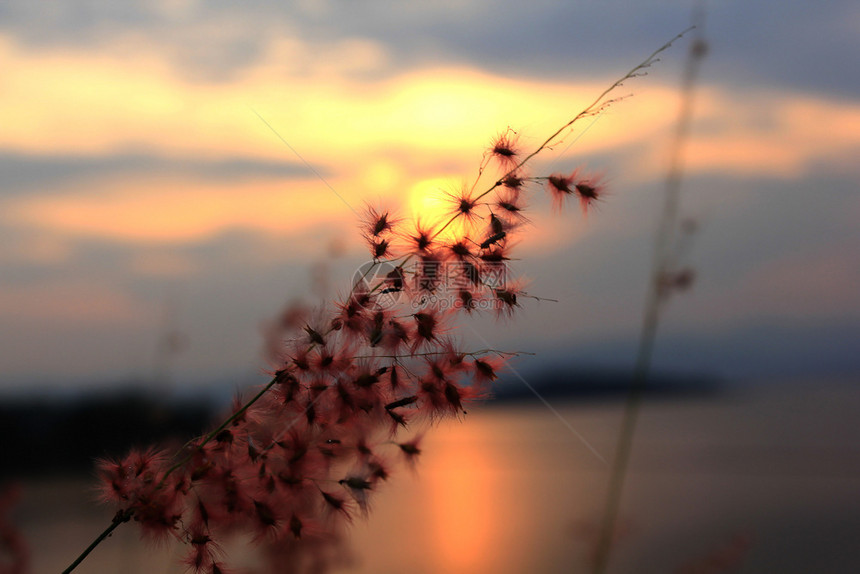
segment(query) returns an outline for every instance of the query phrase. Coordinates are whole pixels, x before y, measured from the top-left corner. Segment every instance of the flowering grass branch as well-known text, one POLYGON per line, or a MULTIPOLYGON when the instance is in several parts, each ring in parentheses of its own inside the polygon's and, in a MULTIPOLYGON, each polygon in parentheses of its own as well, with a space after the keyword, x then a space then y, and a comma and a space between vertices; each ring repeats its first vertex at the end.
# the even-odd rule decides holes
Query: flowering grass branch
POLYGON ((448 197, 450 212, 440 221, 403 221, 388 210, 367 206, 362 219, 362 233, 372 259, 357 275, 347 296, 306 320, 280 347, 271 380, 209 433, 191 441, 172 456, 160 449, 134 450, 122 459, 98 461, 102 500, 118 507, 112 524, 64 571, 70 572, 121 523, 137 521, 145 539, 157 541, 176 539, 189 547, 184 564, 194 573, 221 574, 226 568, 221 542, 237 533, 250 534, 273 564, 296 563, 302 554, 335 539, 339 529, 357 515, 367 515, 371 496, 390 476, 398 460, 410 465, 420 454, 424 427, 441 419, 460 416, 468 402, 486 397, 507 360, 522 353, 486 349, 468 352, 451 333, 457 322, 480 312, 508 318, 519 309, 523 298, 542 299, 524 292, 521 281, 507 277, 506 262, 511 259, 514 238, 526 228, 526 198, 536 188, 544 188, 558 208, 574 197, 585 211, 603 196, 600 180, 579 173, 530 176, 525 170, 533 158, 560 142, 578 120, 600 113, 615 101, 606 98, 625 81, 642 74, 683 32, 607 88, 596 100, 531 151, 522 150, 512 129, 499 134, 485 153, 476 183, 448 197), (491 165, 497 174, 483 192, 473 192, 491 165))

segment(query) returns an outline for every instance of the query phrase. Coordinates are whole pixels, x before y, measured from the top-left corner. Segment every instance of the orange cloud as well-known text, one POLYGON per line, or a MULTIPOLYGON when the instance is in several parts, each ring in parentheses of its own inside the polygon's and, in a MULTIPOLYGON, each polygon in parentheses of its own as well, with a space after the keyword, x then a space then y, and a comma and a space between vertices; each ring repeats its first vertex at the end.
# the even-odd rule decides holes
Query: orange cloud
POLYGON ((353 216, 348 208, 328 189, 318 182, 293 182, 290 187, 279 181, 261 181, 236 184, 208 183, 178 178, 148 177, 125 181, 109 180, 77 185, 58 194, 28 197, 7 201, 5 208, 5 217, 24 224, 79 235, 107 238, 122 241, 182 242, 210 236, 231 228, 248 228, 286 235, 295 235, 324 223, 329 225, 353 216))
MULTIPOLYGON (((798 177, 821 163, 834 167, 853 167, 860 148, 860 106, 856 103, 788 93, 730 92, 712 86, 701 89, 696 99, 694 123, 685 156, 686 169, 690 172, 712 172, 745 176, 756 175, 786 179, 798 177)), ((667 144, 650 146, 643 151, 638 170, 643 177, 659 175, 665 168, 669 133, 659 139, 667 144)), ((648 110, 633 110, 633 116, 648 115, 648 110)), ((677 96, 668 101, 677 102, 677 96)))
MULTIPOLYGON (((311 162, 352 173, 396 149, 407 173, 414 167, 445 164, 460 171, 473 170, 491 136, 508 125, 522 130, 526 145, 535 145, 592 101, 614 78, 579 83, 539 81, 504 77, 464 67, 440 67, 397 73, 387 68, 387 53, 371 40, 348 39, 334 44, 321 54, 290 38, 272 45, 261 60, 230 81, 204 82, 177 76, 168 56, 131 38, 119 38, 102 51, 54 51, 30 52, 0 35, 0 57, 4 62, 0 108, 0 147, 21 152, 95 154, 124 149, 147 149, 163 154, 221 157, 281 158, 292 154, 253 113, 252 108, 311 162), (375 70, 377 80, 356 73, 375 70)), ((791 176, 822 157, 850 162, 860 144, 860 107, 852 102, 826 100, 802 94, 728 91, 712 85, 698 91, 695 134, 688 156, 689 169, 791 176)), ((586 138, 589 153, 635 146, 641 150, 640 172, 650 175, 665 169, 665 149, 679 103, 678 90, 651 77, 623 87, 615 96, 636 95, 609 108, 586 138)), ((565 142, 570 143, 591 124, 588 117, 565 142)))
MULTIPOLYGON (((99 154, 120 149, 149 149, 164 154, 224 157, 278 158, 290 154, 252 110, 258 110, 270 125, 314 163, 353 168, 368 160, 368 155, 384 149, 412 149, 415 155, 432 155, 439 161, 473 167, 493 134, 508 125, 526 129, 535 144, 589 103, 603 84, 578 85, 509 79, 466 68, 425 69, 373 81, 359 79, 349 72, 366 67, 383 67, 386 57, 373 43, 351 40, 333 48, 338 65, 308 69, 287 64, 311 57, 300 43, 286 41, 272 47, 267 57, 231 82, 205 83, 176 76, 164 56, 120 42, 117 49, 98 52, 29 52, 0 36, 0 56, 4 61, 3 90, 0 94, 0 147, 31 153, 99 154)), ((590 147, 615 144, 606 135, 589 134, 590 147)), ((622 139, 629 138, 629 121, 623 129, 622 139)))

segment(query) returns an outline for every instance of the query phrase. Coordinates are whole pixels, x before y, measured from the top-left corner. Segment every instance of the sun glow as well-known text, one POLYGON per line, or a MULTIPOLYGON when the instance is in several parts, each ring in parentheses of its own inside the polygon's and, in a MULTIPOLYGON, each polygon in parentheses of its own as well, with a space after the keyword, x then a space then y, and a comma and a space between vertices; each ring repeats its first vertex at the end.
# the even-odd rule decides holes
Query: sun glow
POLYGON ((438 177, 421 180, 409 188, 408 203, 411 214, 414 219, 429 223, 439 223, 450 219, 452 212, 452 205, 446 193, 454 193, 454 178, 444 177, 438 177))
POLYGON ((454 240, 466 235, 479 242, 488 224, 489 211, 485 206, 480 204, 476 205, 473 211, 474 216, 468 219, 461 215, 454 219, 458 212, 458 199, 462 191, 462 183, 458 184, 458 179, 452 178, 434 178, 423 180, 410 188, 409 199, 409 205, 415 219, 421 223, 434 225, 436 230, 441 230, 438 237, 442 241, 454 240))

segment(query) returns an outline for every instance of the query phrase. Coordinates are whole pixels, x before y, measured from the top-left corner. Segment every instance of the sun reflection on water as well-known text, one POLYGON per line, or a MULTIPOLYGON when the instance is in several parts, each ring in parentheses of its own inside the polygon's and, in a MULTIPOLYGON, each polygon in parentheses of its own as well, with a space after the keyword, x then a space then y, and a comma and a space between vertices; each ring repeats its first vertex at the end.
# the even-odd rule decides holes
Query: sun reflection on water
POLYGON ((458 427, 458 440, 445 445, 445 450, 440 452, 427 485, 431 519, 432 543, 439 563, 440 571, 453 572, 467 572, 474 571, 486 562, 486 557, 492 553, 492 534, 500 520, 500 506, 496 499, 496 485, 492 470, 494 465, 491 454, 480 446, 488 443, 487 426, 463 424, 458 427))

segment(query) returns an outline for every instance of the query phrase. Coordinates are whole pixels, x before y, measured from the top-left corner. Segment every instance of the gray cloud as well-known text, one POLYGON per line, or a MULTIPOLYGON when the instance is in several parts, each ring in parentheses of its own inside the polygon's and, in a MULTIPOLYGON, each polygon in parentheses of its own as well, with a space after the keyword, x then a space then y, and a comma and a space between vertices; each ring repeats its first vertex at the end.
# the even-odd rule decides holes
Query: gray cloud
MULTIPOLYGON (((97 3, 83 0, 46 4, 13 0, 0 6, 0 29, 33 48, 73 46, 97 50, 108 48, 110 36, 132 33, 146 37, 153 45, 166 50, 185 77, 223 81, 258 59, 270 42, 283 37, 297 38, 313 47, 323 47, 345 38, 369 38, 382 44, 391 56, 392 71, 437 62, 471 65, 503 74, 567 80, 596 75, 614 75, 625 71, 690 22, 690 5, 667 1, 633 2, 626 0, 579 2, 488 2, 484 0, 420 3, 381 0, 362 2, 333 1, 317 3, 318 9, 263 1, 199 3, 184 13, 162 12, 151 2, 97 3)), ((816 4, 801 0, 774 0, 762 2, 727 1, 707 3, 708 19, 705 32, 713 49, 704 73, 709 80, 739 86, 754 84, 856 96, 860 90, 860 80, 843 65, 860 50, 860 38, 849 24, 857 18, 853 1, 843 0, 816 4)), ((683 46, 666 55, 667 59, 681 58, 683 46)))
POLYGON ((232 181, 253 178, 288 178, 306 177, 310 173, 307 167, 299 162, 258 160, 245 158, 231 158, 211 160, 197 158, 179 159, 147 154, 122 153, 94 156, 44 155, 29 155, 8 152, 0 154, 0 198, 36 191, 58 183, 120 174, 163 173, 185 174, 204 180, 232 181))

